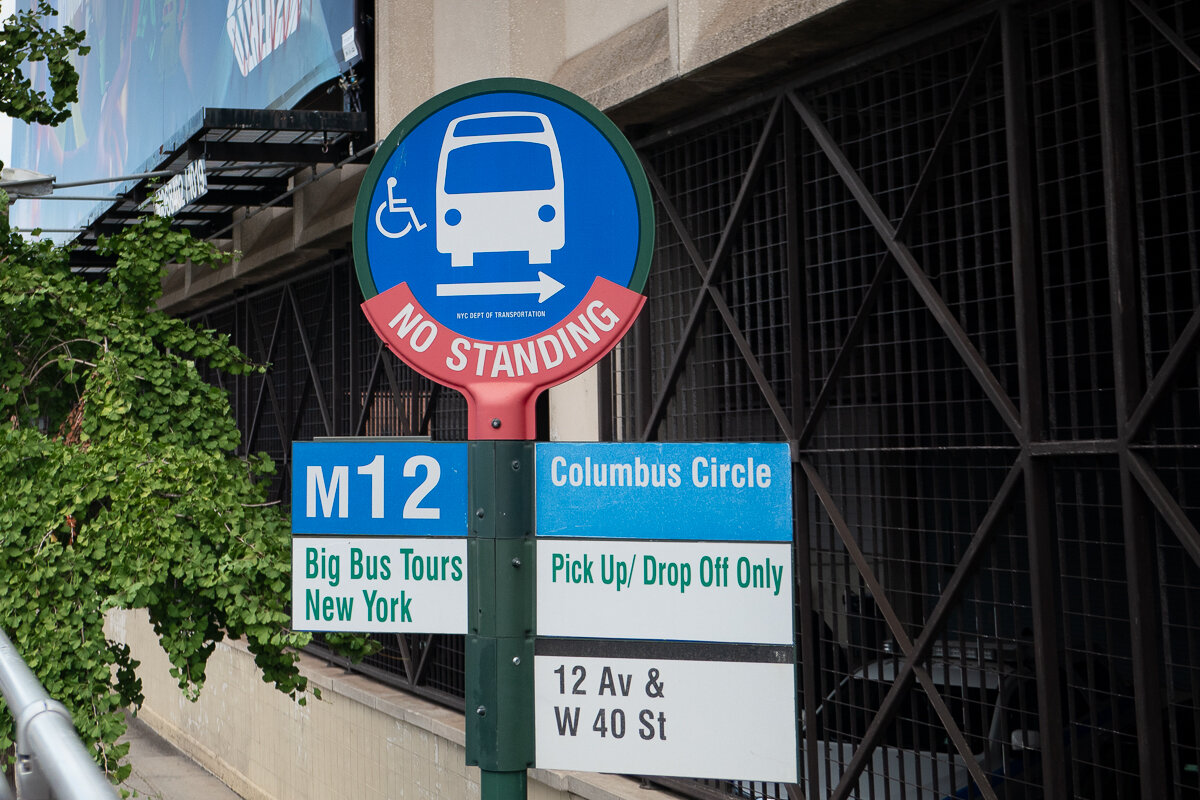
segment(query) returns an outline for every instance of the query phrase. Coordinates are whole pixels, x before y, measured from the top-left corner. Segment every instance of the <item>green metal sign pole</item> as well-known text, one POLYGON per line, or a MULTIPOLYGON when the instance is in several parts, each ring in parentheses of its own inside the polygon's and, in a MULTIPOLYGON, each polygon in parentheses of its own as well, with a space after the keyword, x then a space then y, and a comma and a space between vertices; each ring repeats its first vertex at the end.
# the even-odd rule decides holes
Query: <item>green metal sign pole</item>
MULTIPOLYGON (((653 199, 638 156, 611 120, 581 98, 549 84, 514 77, 479 80, 440 93, 409 113, 378 147, 361 185, 355 207, 353 249, 366 318, 393 354, 426 377, 461 392, 467 401, 469 450, 468 620, 466 643, 466 764, 480 766, 482 800, 524 800, 527 794, 526 769, 534 763, 533 647, 535 626, 534 477, 535 399, 541 391, 583 373, 610 351, 631 327, 646 300, 643 292, 654 248, 653 199), (460 166, 447 178, 448 153, 489 152, 515 131, 520 126, 522 145, 545 156, 542 165, 550 179, 532 216, 509 206, 518 186, 505 184, 508 167, 460 166), (470 265, 481 252, 489 263, 537 280, 479 283, 457 265, 470 265), (447 185, 494 187, 462 191, 478 198, 478 213, 443 204, 447 185), (610 220, 603 228, 571 221, 599 218, 610 220)), ((478 156, 460 162, 483 165, 478 156)))
POLYGON ((469 443, 468 480, 470 531, 468 542, 468 606, 470 615, 466 640, 466 764, 481 767, 481 800, 524 800, 527 795, 526 769, 534 764, 533 693, 533 655, 535 578, 534 521, 534 446, 532 441, 473 441, 469 443))

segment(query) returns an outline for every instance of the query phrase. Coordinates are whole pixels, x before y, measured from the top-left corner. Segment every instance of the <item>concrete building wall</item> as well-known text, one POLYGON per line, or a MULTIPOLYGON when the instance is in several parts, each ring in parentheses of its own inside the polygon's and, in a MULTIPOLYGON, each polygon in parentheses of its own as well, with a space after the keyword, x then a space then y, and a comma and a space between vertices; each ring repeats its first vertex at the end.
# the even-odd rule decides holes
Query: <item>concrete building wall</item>
MULTIPOLYGON (((878 4, 861 0, 545 0, 391 0, 375 4, 374 94, 376 135, 381 139, 408 113, 438 92, 470 80, 492 77, 524 77, 550 82, 580 95, 622 122, 634 122, 689 106, 744 85, 749 77, 779 70, 791 61, 839 44, 818 25, 835 8, 878 4), (805 24, 817 26, 805 45, 771 46, 783 33, 805 40, 805 24)), ((240 255, 233 263, 215 272, 179 266, 168 275, 162 307, 178 314, 209 304, 248 284, 258 284, 321 256, 328 248, 349 246, 354 199, 364 167, 356 165, 339 168, 298 190, 293 208, 246 209, 229 246, 240 255)), ((918 0, 905 6, 909 10, 937 4, 937 0, 918 0)), ((304 171, 296 181, 309 182, 313 176, 304 171)))
MULTIPOLYGON (((500 76, 523 77, 551 82, 584 97, 604 111, 714 65, 722 59, 765 41, 835 8, 846 0, 580 0, 407 0, 377 4, 376 99, 378 131, 386 132, 419 103, 438 92, 470 80, 500 76)), ((757 68, 771 70, 779 65, 763 62, 757 68)))

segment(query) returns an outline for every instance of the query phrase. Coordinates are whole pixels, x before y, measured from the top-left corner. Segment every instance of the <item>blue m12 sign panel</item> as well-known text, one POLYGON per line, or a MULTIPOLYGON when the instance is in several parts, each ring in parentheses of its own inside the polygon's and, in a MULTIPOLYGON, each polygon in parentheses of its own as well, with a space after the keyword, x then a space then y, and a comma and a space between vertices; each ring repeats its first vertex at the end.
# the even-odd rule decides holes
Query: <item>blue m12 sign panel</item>
POLYGON ((681 540, 763 541, 790 542, 792 538, 791 460, 787 443, 541 443, 536 448, 537 536, 681 540))
POLYGON ((297 442, 293 444, 292 483, 292 529, 295 534, 410 536, 467 536, 467 444, 399 441, 341 441, 337 442, 297 442))
POLYGON ((313 631, 464 633, 466 629, 467 444, 413 441, 355 440, 293 443, 292 482, 292 628, 313 631))

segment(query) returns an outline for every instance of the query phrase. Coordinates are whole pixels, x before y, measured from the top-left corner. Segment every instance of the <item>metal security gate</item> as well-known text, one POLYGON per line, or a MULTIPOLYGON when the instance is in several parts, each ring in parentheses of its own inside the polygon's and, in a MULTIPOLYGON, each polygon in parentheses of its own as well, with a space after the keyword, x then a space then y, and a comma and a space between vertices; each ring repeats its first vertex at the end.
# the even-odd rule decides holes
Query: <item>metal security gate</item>
POLYGON ((609 436, 625 440, 783 439, 792 442, 796 476, 797 618, 804 726, 799 788, 731 781, 711 788, 748 795, 824 797, 1200 797, 1196 736, 1200 682, 1199 473, 1200 207, 1200 5, 1192 0, 1091 0, 1049 4, 986 3, 725 109, 637 142, 656 193, 659 243, 643 318, 611 360, 609 436))
MULTIPOLYGON (((670 785, 695 795, 899 798, 983 797, 1200 798, 1200 567, 1200 186, 1200 4, 1193 0, 1080 0, 1056 3, 978 3, 721 108, 647 133, 637 143, 658 203, 657 247, 643 317, 603 370, 601 429, 617 440, 787 440, 794 455, 803 779, 795 788, 740 781, 670 785)), ((465 406, 392 359, 363 320, 349 258, 336 255, 311 271, 198 314, 271 370, 264 376, 225 377, 249 452, 268 451, 282 467, 273 490, 287 497, 289 441, 327 435, 409 435, 465 439, 465 406)), ((462 637, 390 637, 366 670, 453 704, 462 697, 462 637)))

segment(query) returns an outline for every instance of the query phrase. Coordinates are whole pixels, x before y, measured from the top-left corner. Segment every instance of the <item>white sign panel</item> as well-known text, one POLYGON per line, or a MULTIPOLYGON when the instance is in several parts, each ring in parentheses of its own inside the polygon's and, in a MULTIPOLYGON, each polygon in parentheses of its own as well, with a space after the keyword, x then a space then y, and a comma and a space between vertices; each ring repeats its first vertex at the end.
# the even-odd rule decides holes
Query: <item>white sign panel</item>
POLYGON ((205 159, 199 159, 189 163, 182 172, 174 176, 154 194, 154 211, 158 216, 171 217, 184 207, 207 193, 208 187, 205 159))
POLYGON ((312 631, 465 633, 467 626, 466 539, 462 538, 325 537, 294 536, 292 546, 292 616, 294 629, 312 631))
POLYGON ((535 657, 536 763, 538 768, 787 782, 797 782, 797 713, 795 703, 794 665, 778 663, 609 658, 539 655, 535 657))
POLYGON ((537 543, 537 622, 539 635, 583 638, 658 639, 785 644, 793 644, 792 560, 790 542, 672 542, 658 541, 540 538, 537 543))

